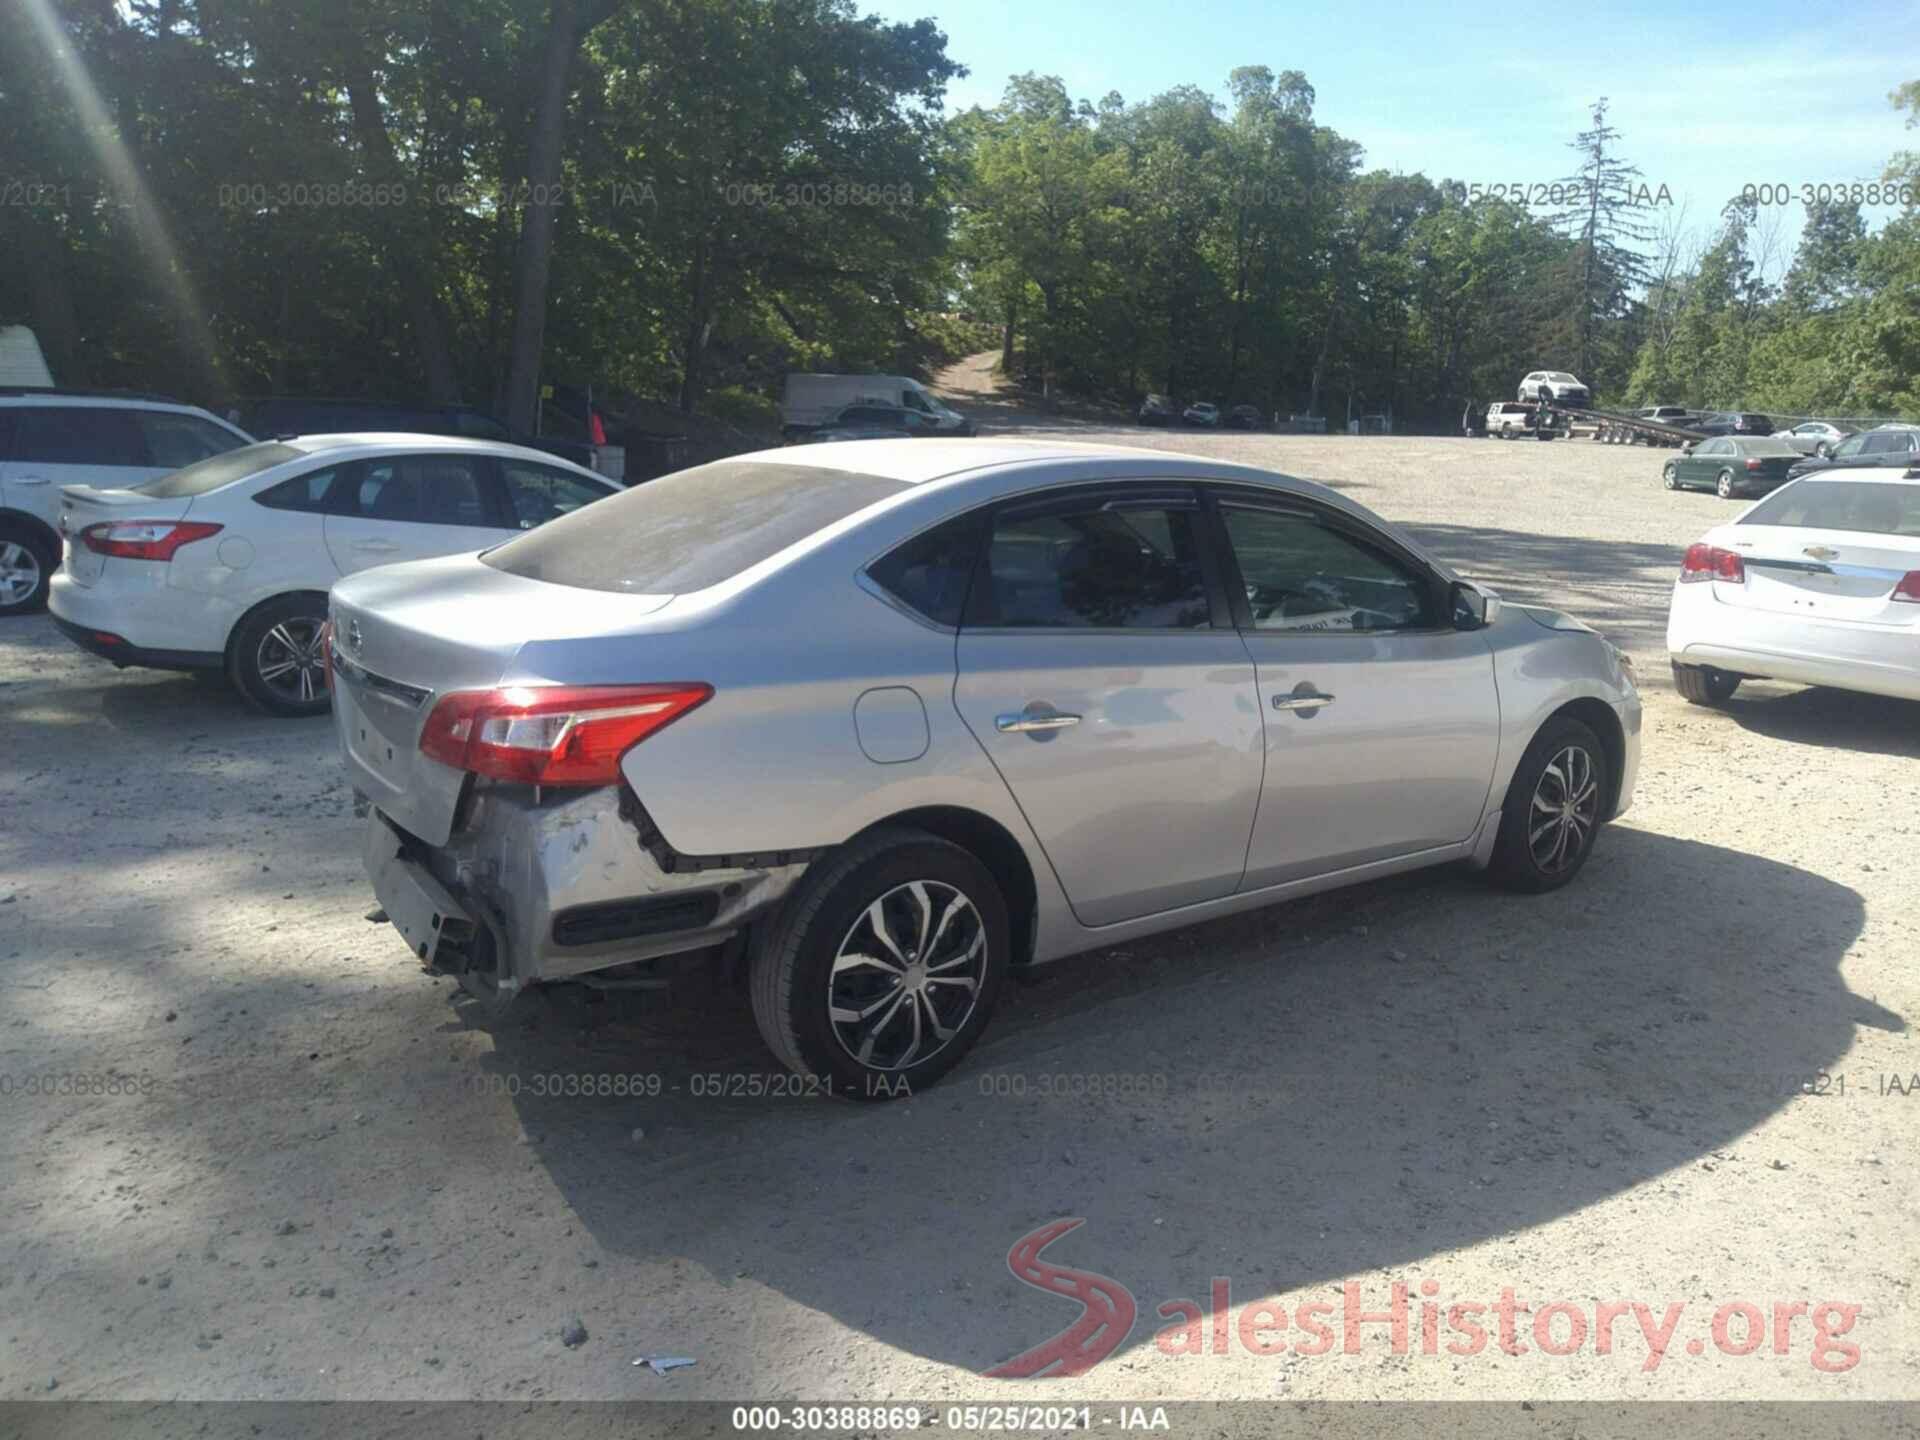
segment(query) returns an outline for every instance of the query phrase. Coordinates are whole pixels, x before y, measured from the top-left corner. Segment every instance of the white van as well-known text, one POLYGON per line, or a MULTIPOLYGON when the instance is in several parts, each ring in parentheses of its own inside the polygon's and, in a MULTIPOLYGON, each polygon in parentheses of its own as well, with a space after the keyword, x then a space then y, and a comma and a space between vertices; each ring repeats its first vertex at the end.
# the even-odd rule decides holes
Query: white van
POLYGON ((847 406, 865 402, 905 408, 933 417, 937 434, 972 435, 972 424, 911 377, 879 375, 790 374, 786 377, 781 414, 782 431, 790 436, 825 424, 847 406))

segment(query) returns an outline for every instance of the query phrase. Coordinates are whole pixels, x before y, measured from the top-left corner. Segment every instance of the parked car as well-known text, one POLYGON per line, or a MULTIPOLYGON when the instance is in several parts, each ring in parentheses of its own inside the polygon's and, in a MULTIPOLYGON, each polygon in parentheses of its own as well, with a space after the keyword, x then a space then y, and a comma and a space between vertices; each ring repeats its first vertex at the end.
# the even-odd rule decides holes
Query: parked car
POLYGON ((1665 463, 1662 473, 1665 489, 1713 489, 1722 499, 1765 493, 1785 483, 1800 455, 1783 441, 1770 437, 1740 437, 1722 436, 1699 442, 1690 451, 1665 463))
POLYGON ((588 422, 599 438, 574 439, 517 432, 478 407, 459 404, 417 404, 369 399, 332 399, 273 395, 245 401, 235 417, 252 435, 264 439, 340 433, 412 433, 462 437, 512 444, 551 453, 590 470, 594 466, 597 444, 604 444, 605 432, 597 412, 589 412, 588 422))
POLYGON ((1262 413, 1256 406, 1249 404, 1241 404, 1233 407, 1225 416, 1224 423, 1230 428, 1253 430, 1262 428, 1264 423, 1262 413))
POLYGON ((1591 392, 1585 384, 1569 373, 1560 371, 1538 370, 1528 374, 1520 384, 1517 398, 1522 401, 1535 401, 1576 408, 1585 408, 1591 404, 1591 392))
POLYGON ((1220 421, 1220 412, 1217 405, 1211 402, 1197 401, 1187 406, 1182 415, 1183 422, 1189 426, 1217 427, 1220 421))
POLYGON ((223 672, 254 707, 278 716, 312 715, 328 708, 319 635, 329 587, 343 575, 394 562, 481 549, 616 492, 613 482, 541 452, 491 442, 415 435, 318 435, 239 448, 130 487, 68 485, 61 493, 65 565, 53 580, 50 607, 57 626, 77 645, 120 666, 223 672))
POLYGON ((1640 408, 1634 412, 1637 417, 1663 424, 1691 429, 1690 422, 1696 418, 1693 412, 1684 407, 1675 405, 1661 405, 1640 408))
POLYGON ((30 387, 0 388, 0 616, 42 609, 62 553, 57 524, 61 487, 75 482, 114 488, 138 484, 178 468, 252 443, 250 435, 207 411, 156 395, 30 387))
POLYGON ((1816 455, 1800 458, 1791 469, 1795 477, 1833 469, 1884 468, 1905 469, 1920 459, 1920 431, 1899 427, 1884 427, 1846 437, 1833 445, 1825 457, 1816 455))
POLYGON ((1802 454, 1824 457, 1830 454, 1833 448, 1855 432, 1823 421, 1807 421, 1775 434, 1802 454))
POLYGON ((1565 884, 1633 793, 1642 707, 1622 654, 1582 623, 1550 611, 1503 605, 1337 491, 1253 468, 1121 447, 930 441, 791 448, 736 457, 659 479, 491 551, 350 575, 332 590, 336 731, 356 788, 371 798, 365 857, 375 894, 415 957, 496 1002, 549 980, 631 985, 738 956, 761 1032, 783 1063, 844 1093, 878 1099, 932 1082, 975 1043, 1010 969, 1391 872, 1460 860, 1531 892, 1565 884))
POLYGON ((1920 480, 1873 470, 1841 469, 1809 475, 1782 488, 1689 548, 1672 594, 1667 639, 1677 689, 1694 704, 1726 701, 1745 678, 1763 678, 1920 700, 1920 480))
POLYGON ((1137 416, 1138 424, 1145 426, 1152 425, 1171 426, 1180 414, 1180 409, 1172 398, 1161 394, 1153 393, 1147 395, 1140 405, 1137 416))
POLYGON ((1487 406, 1485 434, 1498 439, 1512 439, 1522 435, 1530 435, 1536 433, 1538 417, 1533 406, 1515 402, 1497 402, 1487 406))
POLYGON ((1708 437, 1733 436, 1769 436, 1773 428, 1769 417, 1751 412, 1709 412, 1702 415, 1690 428, 1708 437))
POLYGON ((845 407, 817 428, 794 437, 798 443, 828 443, 846 440, 931 437, 939 432, 933 419, 919 412, 900 407, 864 402, 845 407))
POLYGON ((976 433, 973 424, 918 381, 906 376, 886 375, 792 374, 786 376, 781 413, 783 437, 790 439, 827 424, 849 405, 874 404, 912 411, 922 417, 930 431, 968 437, 976 433))

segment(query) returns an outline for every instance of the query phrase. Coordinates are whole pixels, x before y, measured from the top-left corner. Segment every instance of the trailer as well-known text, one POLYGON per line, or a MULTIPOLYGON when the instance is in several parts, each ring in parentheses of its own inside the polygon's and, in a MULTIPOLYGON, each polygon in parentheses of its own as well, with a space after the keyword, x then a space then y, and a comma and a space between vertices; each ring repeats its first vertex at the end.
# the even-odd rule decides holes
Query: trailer
POLYGON ((1575 424, 1593 427, 1593 439, 1599 443, 1628 444, 1643 443, 1653 447, 1676 448, 1688 446, 1709 438, 1701 432, 1631 414, 1588 409, 1573 409, 1548 405, 1543 407, 1563 429, 1575 424))

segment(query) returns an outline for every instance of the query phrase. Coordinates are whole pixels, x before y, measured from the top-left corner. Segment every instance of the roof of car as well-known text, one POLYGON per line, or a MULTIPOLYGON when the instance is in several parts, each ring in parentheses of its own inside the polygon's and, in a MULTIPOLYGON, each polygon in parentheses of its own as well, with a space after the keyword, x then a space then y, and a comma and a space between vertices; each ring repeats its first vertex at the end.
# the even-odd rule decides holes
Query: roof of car
POLYGON ((469 451, 559 467, 619 488, 616 482, 549 452, 484 438, 401 432, 330 432, 290 437, 277 437, 277 442, 314 455, 341 452, 341 458, 382 453, 452 452, 469 451))
POLYGON ((88 407, 116 407, 151 409, 207 415, 212 412, 168 396, 144 392, 26 387, 0 387, 0 405, 42 405, 88 407))
POLYGON ((1803 473, 1798 479, 1799 483, 1824 482, 1838 480, 1897 484, 1902 483, 1912 484, 1920 480, 1920 476, 1884 466, 1864 465, 1849 465, 1843 462, 1803 473))

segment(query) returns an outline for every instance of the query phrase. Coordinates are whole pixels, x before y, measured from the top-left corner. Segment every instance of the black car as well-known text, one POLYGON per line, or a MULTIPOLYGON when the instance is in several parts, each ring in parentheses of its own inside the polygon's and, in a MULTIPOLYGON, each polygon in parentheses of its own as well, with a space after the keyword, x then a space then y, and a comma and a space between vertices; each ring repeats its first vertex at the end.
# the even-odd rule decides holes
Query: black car
POLYGON ((1903 468, 1920 461, 1920 429, 1902 427, 1877 429, 1852 435, 1840 441, 1827 457, 1807 456, 1795 463, 1790 472, 1793 477, 1835 468, 1903 468))
POLYGON ((478 407, 458 404, 416 404, 368 399, 333 399, 279 396, 257 398, 244 402, 233 422, 262 439, 310 434, 369 432, 395 432, 449 435, 511 443, 553 454, 589 469, 594 468, 595 446, 589 441, 517 433, 478 407))
POLYGON ((844 407, 819 426, 796 437, 798 443, 822 443, 843 440, 929 437, 940 433, 932 416, 905 407, 869 402, 862 402, 844 407))
POLYGON ((1249 404, 1241 404, 1233 407, 1225 416, 1222 423, 1229 428, 1252 430, 1261 428, 1263 423, 1262 413, 1256 406, 1249 404))
POLYGON ((1137 416, 1138 423, 1143 426, 1154 425, 1170 426, 1180 417, 1180 409, 1172 398, 1162 394, 1152 393, 1147 395, 1140 405, 1137 416))
POLYGON ((1698 422, 1688 427, 1706 436, 1767 436, 1772 434, 1773 424, 1767 416, 1749 412, 1711 412, 1701 416, 1698 422))

